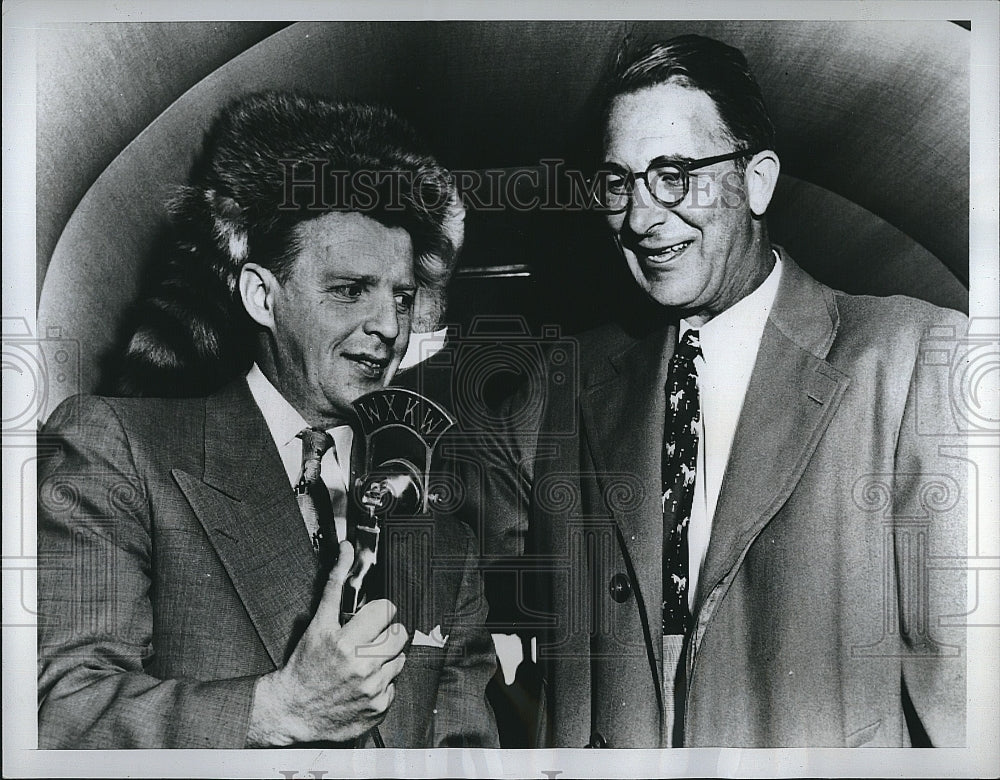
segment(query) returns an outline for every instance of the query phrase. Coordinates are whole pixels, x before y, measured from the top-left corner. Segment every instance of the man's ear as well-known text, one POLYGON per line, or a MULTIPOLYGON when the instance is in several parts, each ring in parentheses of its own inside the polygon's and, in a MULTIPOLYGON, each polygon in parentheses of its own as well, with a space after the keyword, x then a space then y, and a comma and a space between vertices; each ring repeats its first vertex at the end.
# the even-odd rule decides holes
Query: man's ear
POLYGON ((771 150, 764 150, 753 156, 749 162, 745 172, 749 205, 752 213, 757 217, 763 216, 767 209, 772 198, 777 182, 780 169, 780 162, 775 152, 771 150))
POLYGON ((260 325, 270 330, 274 329, 274 313, 273 309, 275 296, 279 283, 271 271, 255 263, 247 263, 242 266, 239 282, 239 289, 242 302, 244 307, 252 319, 260 325))

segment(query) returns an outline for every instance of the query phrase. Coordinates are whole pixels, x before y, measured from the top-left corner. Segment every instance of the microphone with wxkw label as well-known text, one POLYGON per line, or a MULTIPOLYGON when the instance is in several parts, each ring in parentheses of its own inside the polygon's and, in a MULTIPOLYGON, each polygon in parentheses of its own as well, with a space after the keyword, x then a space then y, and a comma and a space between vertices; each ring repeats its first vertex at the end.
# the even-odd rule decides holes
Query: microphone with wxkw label
MULTIPOLYGON (((356 424, 364 436, 364 475, 355 481, 349 497, 354 504, 349 515, 349 533, 355 552, 353 564, 343 587, 341 606, 341 624, 345 624, 367 603, 371 588, 378 588, 385 583, 385 561, 380 559, 380 544, 384 523, 392 518, 410 518, 429 514, 430 508, 438 499, 430 484, 433 454, 444 433, 456 423, 454 417, 437 403, 411 390, 400 388, 387 388, 363 395, 353 403, 357 417, 356 424)), ((376 726, 371 732, 376 747, 385 747, 376 726)))
POLYGON ((363 435, 365 458, 364 476, 355 481, 350 498, 354 503, 353 539, 355 558, 343 590, 341 609, 342 622, 348 621, 366 602, 365 582, 374 578, 374 570, 379 564, 379 543, 383 525, 387 517, 414 517, 428 514, 437 497, 430 488, 431 468, 434 451, 444 433, 456 423, 454 417, 437 403, 411 390, 399 388, 388 388, 366 394, 353 402, 358 425, 363 435))

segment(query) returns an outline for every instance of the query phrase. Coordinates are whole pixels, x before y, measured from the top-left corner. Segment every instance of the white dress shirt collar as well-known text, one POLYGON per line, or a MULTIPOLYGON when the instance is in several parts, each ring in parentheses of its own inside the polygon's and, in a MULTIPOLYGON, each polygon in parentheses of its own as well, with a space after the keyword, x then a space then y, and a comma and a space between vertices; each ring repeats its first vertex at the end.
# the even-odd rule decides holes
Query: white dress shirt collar
POLYGON ((310 426, 302 416, 280 393, 267 378, 255 362, 247 376, 247 381, 250 391, 262 413, 272 437, 279 450, 291 442, 305 428, 310 426))
MULTIPOLYGON (((250 391, 262 414, 281 457, 290 483, 294 488, 301 470, 301 445, 297 438, 298 433, 310 426, 299 412, 283 397, 255 363, 246 378, 250 391)), ((341 425, 326 430, 335 441, 335 454, 340 473, 335 483, 346 485, 349 479, 350 457, 353 435, 350 426, 341 425)), ((331 488, 328 472, 326 456, 323 465, 323 478, 331 488)))
POLYGON ((681 320, 679 337, 689 330, 698 330, 703 354, 717 356, 724 361, 735 360, 741 362, 749 361, 751 368, 755 361, 764 328, 779 287, 782 265, 779 253, 774 251, 775 264, 768 276, 756 289, 732 306, 699 327, 695 327, 686 320, 681 320))

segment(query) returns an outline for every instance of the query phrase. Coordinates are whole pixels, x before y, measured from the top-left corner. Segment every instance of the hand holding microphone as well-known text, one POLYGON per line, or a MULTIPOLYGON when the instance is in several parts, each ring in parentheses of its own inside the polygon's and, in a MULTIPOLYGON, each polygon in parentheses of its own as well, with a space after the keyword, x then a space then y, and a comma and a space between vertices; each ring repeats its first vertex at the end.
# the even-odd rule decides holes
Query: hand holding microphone
POLYGON ((349 623, 343 624, 339 615, 345 581, 355 561, 353 545, 342 541, 338 561, 328 578, 317 611, 285 666, 257 680, 247 746, 272 746, 321 741, 345 742, 355 739, 376 727, 384 718, 395 696, 394 681, 405 665, 404 649, 408 639, 407 628, 395 621, 396 607, 388 600, 378 599, 359 608, 349 623))
POLYGON ((378 747, 382 744, 377 730, 396 694, 393 682, 403 669, 408 635, 403 625, 395 621, 397 607, 387 599, 366 600, 383 588, 385 577, 379 557, 383 524, 387 519, 427 515, 432 498, 429 489, 432 455, 443 434, 456 423, 454 417, 436 403, 410 390, 388 388, 364 395, 353 403, 364 444, 366 473, 348 499, 355 503, 353 542, 341 541, 338 560, 330 574, 315 614, 284 668, 257 679, 247 746, 285 745, 300 742, 355 740, 369 732, 378 747))

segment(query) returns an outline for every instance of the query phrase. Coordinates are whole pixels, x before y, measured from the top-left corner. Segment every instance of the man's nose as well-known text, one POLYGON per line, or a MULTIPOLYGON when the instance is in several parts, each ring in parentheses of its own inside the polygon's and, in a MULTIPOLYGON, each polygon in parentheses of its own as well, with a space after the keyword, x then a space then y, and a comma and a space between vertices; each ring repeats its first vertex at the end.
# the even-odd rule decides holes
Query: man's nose
POLYGON ((368 311, 364 326, 365 334, 376 335, 385 341, 392 342, 398 337, 400 329, 399 316, 395 296, 390 294, 375 296, 368 311))
POLYGON ((644 179, 636 177, 629 197, 626 214, 627 223, 632 232, 638 236, 642 236, 649 232, 651 228, 663 222, 667 217, 669 209, 661 204, 653 198, 644 179))

